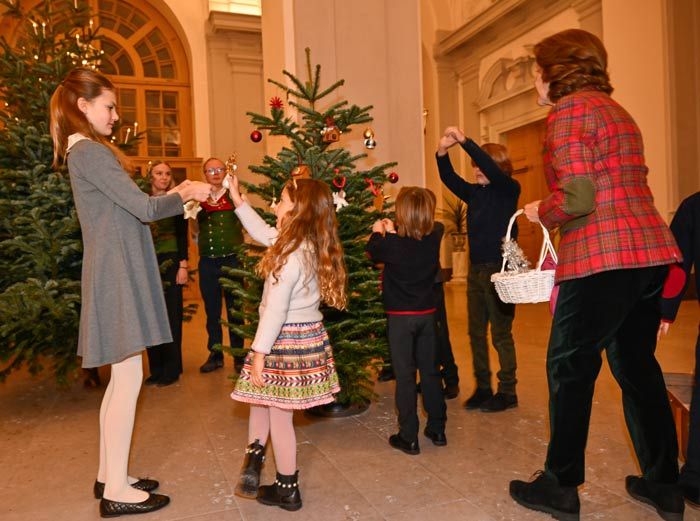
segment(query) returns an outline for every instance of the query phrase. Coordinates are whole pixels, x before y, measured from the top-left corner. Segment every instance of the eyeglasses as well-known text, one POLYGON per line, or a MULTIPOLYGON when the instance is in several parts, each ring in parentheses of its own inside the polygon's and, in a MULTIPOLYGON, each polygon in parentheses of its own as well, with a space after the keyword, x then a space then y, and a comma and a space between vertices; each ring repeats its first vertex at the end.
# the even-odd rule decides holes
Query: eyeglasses
POLYGON ((213 167, 205 170, 205 173, 209 175, 218 174, 222 174, 226 172, 226 171, 225 167, 219 167, 213 168, 213 167))

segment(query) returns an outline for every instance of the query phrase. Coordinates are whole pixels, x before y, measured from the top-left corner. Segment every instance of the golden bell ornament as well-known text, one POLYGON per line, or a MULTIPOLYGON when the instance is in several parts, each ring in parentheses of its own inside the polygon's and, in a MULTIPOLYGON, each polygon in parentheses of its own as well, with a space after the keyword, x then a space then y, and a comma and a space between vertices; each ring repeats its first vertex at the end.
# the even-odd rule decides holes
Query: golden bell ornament
POLYGON ((363 137, 366 139, 370 139, 374 137, 374 133, 372 129, 373 128, 367 127, 363 133, 363 137))

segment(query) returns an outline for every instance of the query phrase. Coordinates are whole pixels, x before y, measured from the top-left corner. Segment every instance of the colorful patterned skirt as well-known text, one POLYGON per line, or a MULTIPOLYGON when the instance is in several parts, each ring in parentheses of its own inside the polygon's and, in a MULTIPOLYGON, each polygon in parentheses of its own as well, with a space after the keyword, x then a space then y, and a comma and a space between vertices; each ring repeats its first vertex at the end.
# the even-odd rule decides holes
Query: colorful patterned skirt
POLYGON ((262 387, 253 385, 250 377, 253 352, 248 353, 231 397, 235 400, 257 405, 270 406, 286 409, 305 409, 332 402, 334 394, 340 391, 339 383, 329 339, 321 321, 308 323, 291 323, 283 325, 279 335, 266 359, 262 375, 266 385, 262 387))

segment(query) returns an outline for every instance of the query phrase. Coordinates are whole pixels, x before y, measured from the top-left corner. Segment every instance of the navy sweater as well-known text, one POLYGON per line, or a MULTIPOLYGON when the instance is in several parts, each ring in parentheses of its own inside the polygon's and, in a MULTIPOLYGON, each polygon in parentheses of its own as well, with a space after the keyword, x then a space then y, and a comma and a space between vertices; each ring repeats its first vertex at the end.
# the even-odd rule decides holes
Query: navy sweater
POLYGON ((395 233, 387 233, 384 237, 379 233, 372 234, 365 249, 375 263, 384 263, 383 280, 383 300, 387 313, 398 312, 423 312, 434 311, 436 306, 433 290, 439 266, 440 243, 445 227, 436 221, 433 231, 419 240, 408 237, 401 237, 395 233))
MULTIPOLYGON (((505 235, 510 217, 515 213, 521 188, 518 182, 500 170, 495 161, 470 138, 461 145, 490 182, 487 186, 466 182, 454 170, 448 154, 441 157, 435 154, 441 180, 455 195, 467 204, 467 226, 471 264, 499 263, 503 260, 501 251, 502 239, 505 235)), ((517 225, 514 225, 511 238, 517 238, 517 225)))

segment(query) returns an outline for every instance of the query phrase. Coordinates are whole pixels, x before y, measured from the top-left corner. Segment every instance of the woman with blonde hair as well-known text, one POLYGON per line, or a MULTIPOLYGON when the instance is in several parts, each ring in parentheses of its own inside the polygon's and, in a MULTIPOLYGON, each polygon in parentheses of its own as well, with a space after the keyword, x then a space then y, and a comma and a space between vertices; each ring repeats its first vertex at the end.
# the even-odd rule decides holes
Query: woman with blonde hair
MULTIPOLYGON (((187 222, 181 214, 154 222, 150 225, 159 267, 165 266, 161 276, 172 341, 147 348, 150 376, 143 381, 145 385, 167 386, 177 382, 183 370, 182 362, 183 287, 188 281, 188 253, 187 222)), ((162 196, 175 186, 171 165, 165 161, 158 160, 150 164, 147 176, 151 196, 162 196)))
POLYGON ((128 474, 129 454, 137 401, 142 381, 142 352, 146 346, 169 342, 171 338, 153 242, 147 223, 184 212, 183 203, 192 199, 203 201, 209 196, 210 186, 204 183, 186 181, 161 196, 150 196, 141 191, 125 170, 126 158, 108 139, 118 118, 115 87, 104 75, 87 68, 77 68, 70 71, 52 95, 50 106, 51 130, 54 146, 54 165, 58 166, 62 157, 67 161, 72 189, 83 238, 83 255, 81 289, 81 311, 78 350, 84 368, 111 364, 111 377, 100 408, 100 441, 99 466, 94 487, 94 497, 101 499, 100 512, 103 517, 142 513, 161 509, 170 502, 167 496, 149 493, 160 485, 155 480, 131 478, 128 474))
POLYGON ((296 458, 296 437, 293 424, 293 412, 329 403, 340 390, 331 347, 319 307, 321 301, 332 307, 344 310, 346 303, 346 271, 331 192, 326 183, 311 179, 292 180, 285 185, 275 211, 277 219, 275 227, 268 226, 239 193, 238 179, 234 175, 230 192, 237 214, 245 228, 254 240, 268 247, 258 266, 258 273, 265 279, 257 331, 232 394, 233 399, 250 404, 248 445, 240 479, 235 491, 238 496, 257 499, 260 503, 294 511, 302 507, 296 458), (268 435, 272 439, 278 478, 272 485, 258 486, 268 435))

